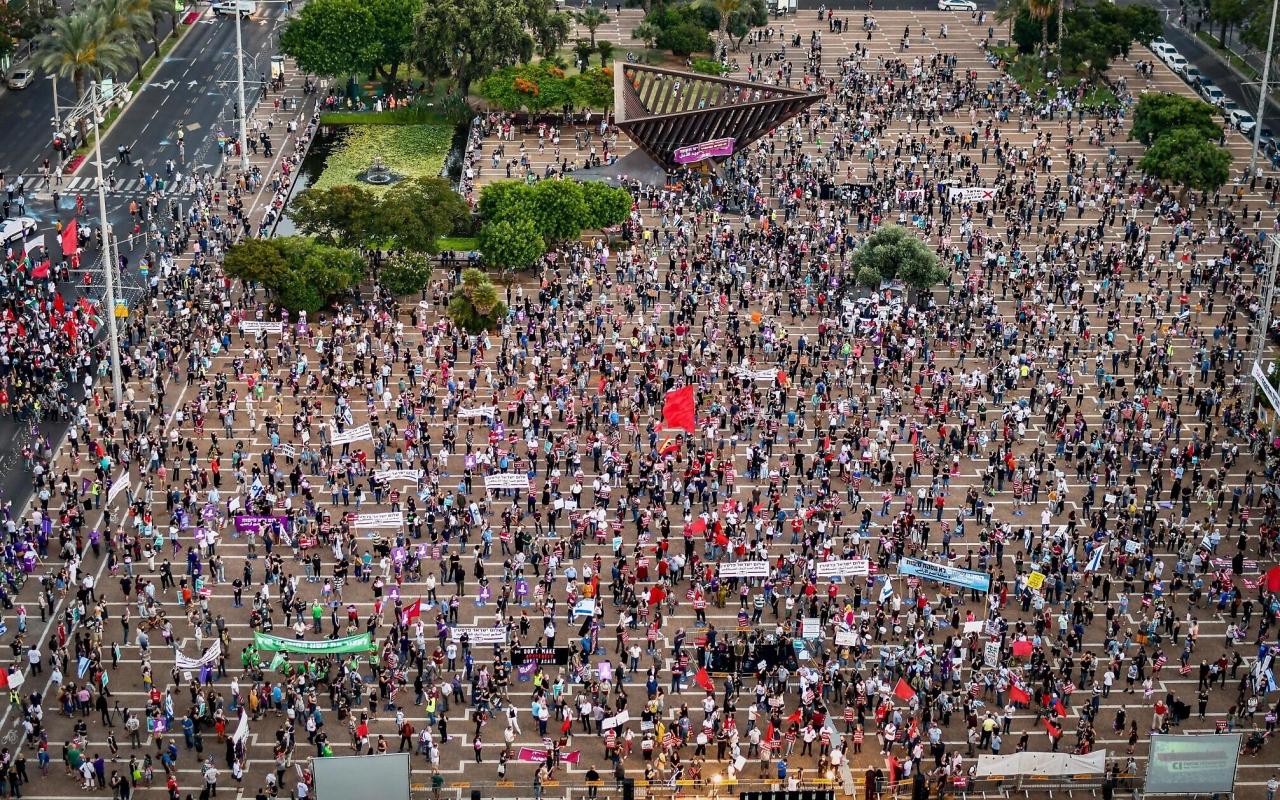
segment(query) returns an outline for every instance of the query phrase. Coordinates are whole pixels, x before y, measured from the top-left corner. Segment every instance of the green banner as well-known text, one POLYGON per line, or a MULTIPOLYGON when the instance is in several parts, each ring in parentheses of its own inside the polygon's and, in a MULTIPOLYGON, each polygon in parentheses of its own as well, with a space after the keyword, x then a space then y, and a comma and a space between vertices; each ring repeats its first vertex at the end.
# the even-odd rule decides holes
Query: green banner
POLYGON ((316 641, 294 640, 255 632, 255 645, 262 650, 315 655, 334 654, 363 653, 373 650, 374 646, 371 634, 366 633, 337 639, 316 641))

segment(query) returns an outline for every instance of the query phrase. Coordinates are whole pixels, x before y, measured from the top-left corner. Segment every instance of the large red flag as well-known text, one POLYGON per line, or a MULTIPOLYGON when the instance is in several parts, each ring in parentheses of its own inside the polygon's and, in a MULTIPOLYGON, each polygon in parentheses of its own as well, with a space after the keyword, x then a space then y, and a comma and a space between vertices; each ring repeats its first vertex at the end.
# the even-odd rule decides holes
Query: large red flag
POLYGON ((32 277, 38 279, 44 279, 49 277, 51 266, 49 259, 45 259, 38 265, 33 268, 32 273, 32 277))
POLYGON ((1030 703, 1031 697, 1028 692, 1019 687, 1014 686, 1010 688, 1010 700, 1015 703, 1026 704, 1030 703))
POLYGON ((64 257, 72 255, 77 251, 78 245, 78 227, 76 219, 74 217, 61 232, 61 247, 64 257))
POLYGON ((908 702, 914 698, 916 693, 903 678, 900 678, 893 690, 893 694, 904 701, 908 702))
POLYGON ((666 393, 663 408, 663 417, 664 427, 670 429, 679 428, 691 433, 696 432, 695 417, 695 405, 694 388, 691 384, 666 393))
POLYGON ((1274 566, 1266 574, 1265 578, 1267 591, 1275 593, 1280 591, 1280 566, 1274 566))
POLYGON ((715 686, 708 673, 705 668, 700 668, 693 678, 697 684, 706 691, 710 692, 714 691, 715 686))
POLYGON ((1042 720, 1048 733, 1052 738, 1056 739, 1062 735, 1062 730, 1053 724, 1049 719, 1046 718, 1042 720))

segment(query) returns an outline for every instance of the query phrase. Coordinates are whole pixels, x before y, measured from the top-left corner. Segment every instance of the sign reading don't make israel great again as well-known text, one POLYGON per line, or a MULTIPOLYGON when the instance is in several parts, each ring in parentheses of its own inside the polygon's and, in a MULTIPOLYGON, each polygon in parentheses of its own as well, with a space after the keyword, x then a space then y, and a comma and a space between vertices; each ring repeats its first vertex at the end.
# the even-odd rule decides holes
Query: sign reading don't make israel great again
POLYGON ((733 154, 736 139, 732 137, 726 137, 677 148, 673 151, 673 160, 678 164, 690 164, 716 157, 728 156, 733 154))

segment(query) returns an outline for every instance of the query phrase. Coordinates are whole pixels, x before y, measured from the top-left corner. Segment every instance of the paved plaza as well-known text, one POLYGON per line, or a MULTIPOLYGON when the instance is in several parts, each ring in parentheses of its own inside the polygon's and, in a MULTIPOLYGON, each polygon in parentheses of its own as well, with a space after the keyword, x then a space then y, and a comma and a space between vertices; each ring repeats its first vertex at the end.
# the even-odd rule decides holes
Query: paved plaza
MULTIPOLYGON (((1156 707, 1170 697, 1192 709, 1174 733, 1269 730, 1276 697, 1247 687, 1265 607, 1257 583, 1271 564, 1259 525, 1275 509, 1259 465, 1223 420, 1248 385, 1247 312, 1258 280, 1217 276, 1208 262, 1233 250, 1230 238, 1274 230, 1273 175, 1239 182, 1250 147, 1232 131, 1233 182, 1189 216, 1125 189, 1099 203, 1112 184, 1135 181, 1142 146, 1127 140, 1127 123, 1067 112, 1030 116, 980 46, 989 28, 966 14, 896 11, 841 14, 843 34, 804 9, 734 55, 740 80, 752 66, 771 80, 786 64, 801 87, 811 58, 838 84, 845 60, 919 91, 978 92, 989 105, 925 120, 866 86, 840 90, 766 139, 747 158, 773 219, 677 208, 680 189, 648 187, 631 240, 596 241, 506 289, 518 324, 468 341, 446 331, 448 263, 420 305, 404 300, 396 318, 370 306, 256 338, 234 330, 239 319, 271 321, 237 286, 222 310, 220 280, 196 279, 188 310, 157 300, 137 338, 163 330, 172 362, 136 372, 125 410, 111 413, 100 381, 79 446, 63 445, 48 500, 34 499, 28 518, 79 503, 84 519, 73 545, 88 546, 73 586, 50 585, 55 623, 46 628, 36 580, 28 581, 3 619, 15 666, 34 644, 41 659, 0 721, 8 751, 26 756, 27 798, 106 795, 68 768, 64 743, 83 737, 83 754, 122 776, 151 765, 135 791, 162 797, 169 772, 181 797, 201 794, 212 759, 219 796, 297 795, 298 771, 316 754, 412 749, 415 796, 428 797, 437 770, 446 796, 585 798, 590 770, 618 797, 610 748, 646 798, 799 785, 844 788, 827 746, 841 747, 860 792, 868 770, 889 770, 877 722, 921 729, 924 771, 936 767, 923 715, 936 722, 953 776, 974 763, 966 731, 994 711, 1005 752, 1101 748, 1122 775, 1143 774, 1156 707), (933 295, 960 329, 877 331, 816 303, 820 259, 779 266, 783 251, 843 253, 829 220, 860 239, 871 222, 843 201, 778 190, 799 158, 837 187, 874 185, 893 174, 904 191, 945 139, 953 180, 975 187, 1034 179, 1037 194, 1058 191, 1065 214, 1020 218, 1031 232, 1013 241, 1014 197, 970 217, 883 204, 874 220, 918 227, 932 248, 970 250, 970 267, 933 295), (1145 255, 1104 280, 1081 271, 1076 310, 1046 271, 1015 274, 1004 260, 1012 252, 1108 251, 1146 234, 1145 255), (312 640, 371 632, 379 643, 376 675, 368 660, 279 658, 246 650, 267 625, 271 635, 312 640), (899 556, 936 559, 941 544, 949 564, 990 572, 994 591, 984 596, 896 575, 899 556), (700 386, 699 432, 674 444, 650 406, 676 375, 700 386), (1150 516, 1157 524, 1136 556, 1115 545, 1086 576, 1080 544, 1092 530, 1150 516), (531 670, 472 636, 509 621, 508 645, 574 651, 531 670), (50 764, 44 775, 19 723, 30 692, 40 691, 50 764), (1148 425, 1102 463, 1085 452, 1115 414, 1148 425), (871 576, 809 582, 806 557, 869 558, 871 576), (1140 456, 1144 444, 1197 454, 1176 494, 1166 452, 1158 483, 1140 456), (988 597, 999 601, 1001 671, 981 666, 989 629, 962 635, 964 622, 988 619, 988 597), (531 492, 485 491, 483 475, 534 464, 531 492), (792 773, 781 781, 751 743, 776 726, 792 773), (769 581, 714 580, 717 562, 768 561, 769 581), (1181 546, 1190 561, 1203 537, 1215 547, 1203 579, 1174 579, 1181 546), (728 693, 726 666, 748 655, 792 666, 761 679, 750 665, 728 693), (293 533, 236 531, 234 515, 289 516, 293 533), (369 482, 375 471, 427 469, 423 482, 369 482), (554 746, 561 760, 549 774, 518 754, 554 746), (740 272, 715 250, 734 239, 753 256, 740 272), (1200 413, 1212 372, 1225 384, 1214 412, 1200 413), (221 640, 223 663, 178 669, 221 640), (231 740, 243 706, 252 711, 242 753, 231 740), (1200 669, 1223 662, 1200 706, 1200 669), (1240 589, 1237 602, 1209 597, 1216 580, 1240 589), (410 524, 385 530, 372 515, 404 513, 410 524), (914 700, 891 695, 900 674, 912 677, 914 700), (1114 688, 1093 696, 1115 652, 1114 688), (731 772, 732 728, 748 764, 731 772), (128 489, 104 502, 125 460, 128 489), (372 432, 333 444, 335 414, 345 430, 372 432), (745 359, 748 371, 784 373, 766 382, 737 374, 745 359), (880 368, 891 351, 912 378, 880 368), (495 425, 458 410, 494 407, 495 425), (1004 719, 1013 688, 1031 698, 1004 719), (915 680, 941 660, 947 680, 915 680), (625 710, 629 719, 606 734, 600 722, 625 710), (470 629, 468 648, 452 640, 447 626, 470 629), (109 559, 99 536, 127 538, 109 559), (1008 364, 988 386, 969 376, 1008 364), (1069 428, 1087 431, 1078 445, 1057 443, 1069 428), (1040 593, 1025 588, 1031 573, 1048 574, 1040 593), (1155 381, 1164 395, 1127 402, 1155 381), (573 613, 581 600, 594 600, 595 617, 573 613), (47 656, 61 646, 60 685, 47 656), (704 718, 722 722, 699 744, 704 718), (831 146, 850 127, 866 135, 831 146), (820 372, 840 377, 819 394, 820 372), (704 665, 713 697, 694 678, 704 665), (955 426, 954 459, 941 453, 955 426), (836 644, 846 626, 859 644, 836 644), (89 454, 85 442, 119 443, 89 454), (1029 659, 1015 641, 1037 641, 1029 659)), ((599 128, 504 128, 497 117, 474 153, 471 193, 489 182, 605 156, 599 128)), ((311 117, 299 76, 290 71, 285 93, 300 106, 273 119, 300 123, 272 158, 254 156, 267 181, 244 198, 255 225, 272 205, 272 181, 311 117)), ((1139 47, 1108 74, 1130 91, 1192 92, 1162 64, 1146 78, 1132 63, 1149 54, 1139 47)), ((1269 738, 1259 754, 1241 756, 1237 792, 1262 799, 1278 758, 1269 738)), ((596 32, 627 47, 638 10, 596 32)), ((60 569, 56 536, 39 574, 60 569)), ((189 246, 171 274, 179 282, 194 259, 189 246)), ((630 143, 605 133, 609 153, 627 154, 630 143)))

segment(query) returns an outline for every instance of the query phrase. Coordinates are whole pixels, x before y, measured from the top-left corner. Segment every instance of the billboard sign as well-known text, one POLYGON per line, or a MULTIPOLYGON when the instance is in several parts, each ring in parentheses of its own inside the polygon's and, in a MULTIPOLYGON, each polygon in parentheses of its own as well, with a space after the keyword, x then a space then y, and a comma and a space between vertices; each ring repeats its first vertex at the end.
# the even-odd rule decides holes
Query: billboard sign
POLYGON ((733 155, 736 139, 732 137, 725 137, 674 149, 673 158, 675 163, 683 165, 698 162, 712 158, 733 155))
POLYGON ((1168 735, 1154 735, 1150 737, 1150 752, 1144 792, 1148 794, 1169 794, 1190 795, 1228 793, 1233 790, 1240 744, 1241 733, 1231 734, 1168 735))

